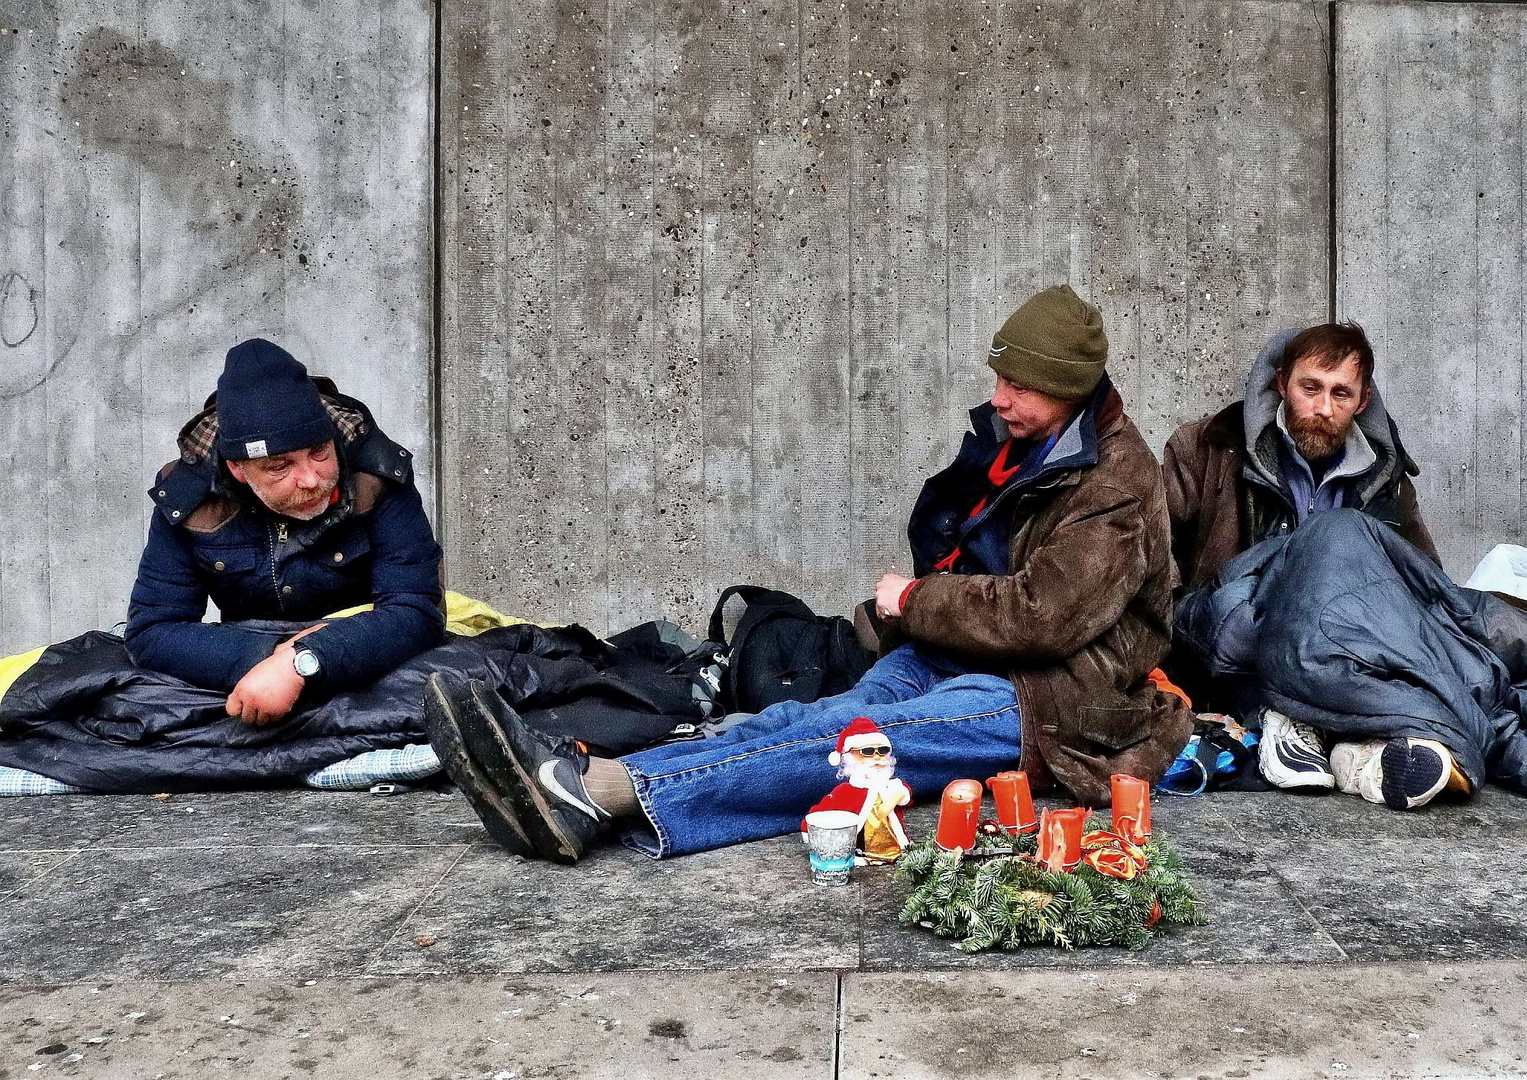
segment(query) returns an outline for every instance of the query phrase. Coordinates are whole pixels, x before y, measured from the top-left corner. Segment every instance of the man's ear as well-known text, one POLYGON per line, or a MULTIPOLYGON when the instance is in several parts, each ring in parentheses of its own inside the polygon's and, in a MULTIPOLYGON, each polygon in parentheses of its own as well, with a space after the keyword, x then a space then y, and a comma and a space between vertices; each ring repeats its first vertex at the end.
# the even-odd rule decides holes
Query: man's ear
POLYGON ((237 482, 248 484, 247 477, 243 467, 243 463, 236 460, 224 459, 230 473, 237 482))
POLYGON ((1373 389, 1371 383, 1366 383, 1359 404, 1353 416, 1360 415, 1366 411, 1371 403, 1373 395, 1373 389))
POLYGON ((1287 393, 1287 379, 1283 370, 1275 369, 1274 386, 1280 398, 1286 401, 1288 396, 1287 393))

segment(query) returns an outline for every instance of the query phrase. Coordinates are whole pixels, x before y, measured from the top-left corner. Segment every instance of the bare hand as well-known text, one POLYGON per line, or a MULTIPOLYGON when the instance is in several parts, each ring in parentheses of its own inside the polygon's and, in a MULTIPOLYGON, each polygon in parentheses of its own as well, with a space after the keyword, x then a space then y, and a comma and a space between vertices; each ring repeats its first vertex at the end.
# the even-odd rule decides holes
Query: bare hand
POLYGON ((293 663, 294 648, 287 643, 278 646, 272 654, 249 670, 240 680, 229 697, 226 708, 229 714, 257 727, 277 722, 291 712, 306 682, 295 670, 293 663))
POLYGON ((882 618, 898 618, 902 615, 901 604, 902 594, 914 579, 894 574, 884 574, 875 587, 875 601, 877 614, 882 618))
POLYGON ((289 639, 285 644, 291 645, 302 638, 326 627, 328 623, 317 623, 299 632, 289 639))

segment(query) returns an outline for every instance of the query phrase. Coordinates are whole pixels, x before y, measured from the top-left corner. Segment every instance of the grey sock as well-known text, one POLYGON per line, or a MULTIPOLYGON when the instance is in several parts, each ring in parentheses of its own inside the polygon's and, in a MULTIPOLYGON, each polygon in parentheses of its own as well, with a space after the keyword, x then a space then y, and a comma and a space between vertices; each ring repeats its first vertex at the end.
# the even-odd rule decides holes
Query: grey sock
POLYGON ((589 756, 588 768, 583 778, 584 787, 592 801, 600 808, 614 817, 637 816, 642 813, 629 772, 619 760, 589 756))

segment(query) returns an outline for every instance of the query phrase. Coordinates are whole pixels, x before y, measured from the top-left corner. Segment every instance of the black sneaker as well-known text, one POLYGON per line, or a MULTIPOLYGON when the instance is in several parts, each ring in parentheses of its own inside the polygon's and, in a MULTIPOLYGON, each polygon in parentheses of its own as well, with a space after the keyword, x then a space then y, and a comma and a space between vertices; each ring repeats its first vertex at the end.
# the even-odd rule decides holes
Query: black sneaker
POLYGON ((448 775, 466 797, 489 834, 495 841, 516 855, 533 858, 535 850, 530 837, 504 795, 469 753, 463 738, 460 721, 461 715, 476 709, 466 680, 435 673, 428 680, 425 696, 425 726, 430 742, 448 775))
POLYGON ((470 754, 497 780, 520 824, 528 835, 537 856, 567 865, 576 862, 597 833, 600 813, 592 804, 566 800, 561 790, 544 786, 539 778, 543 770, 569 780, 577 776, 576 790, 582 792, 583 753, 572 740, 555 741, 530 729, 498 693, 477 679, 470 683, 473 706, 460 713, 462 735, 470 754))

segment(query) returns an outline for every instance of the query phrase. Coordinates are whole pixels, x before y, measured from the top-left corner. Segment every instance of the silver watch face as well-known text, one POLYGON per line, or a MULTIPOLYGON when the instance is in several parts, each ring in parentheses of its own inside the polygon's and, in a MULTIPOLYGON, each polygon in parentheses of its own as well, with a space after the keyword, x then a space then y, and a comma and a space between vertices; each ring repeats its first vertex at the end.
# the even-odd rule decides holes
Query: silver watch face
POLYGON ((319 669, 319 663, 315 654, 308 650, 304 650, 294 653, 294 666, 297 674, 305 678, 315 675, 319 669))

